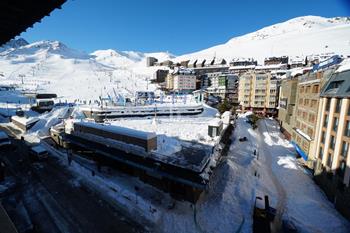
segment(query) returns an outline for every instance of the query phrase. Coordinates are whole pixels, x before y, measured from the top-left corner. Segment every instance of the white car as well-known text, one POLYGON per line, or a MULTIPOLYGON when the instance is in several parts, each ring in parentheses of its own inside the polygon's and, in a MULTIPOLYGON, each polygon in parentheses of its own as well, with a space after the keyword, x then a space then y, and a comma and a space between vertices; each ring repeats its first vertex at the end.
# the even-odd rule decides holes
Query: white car
POLYGON ((9 137, 6 132, 2 131, 0 131, 0 147, 8 146, 11 145, 11 142, 9 137))

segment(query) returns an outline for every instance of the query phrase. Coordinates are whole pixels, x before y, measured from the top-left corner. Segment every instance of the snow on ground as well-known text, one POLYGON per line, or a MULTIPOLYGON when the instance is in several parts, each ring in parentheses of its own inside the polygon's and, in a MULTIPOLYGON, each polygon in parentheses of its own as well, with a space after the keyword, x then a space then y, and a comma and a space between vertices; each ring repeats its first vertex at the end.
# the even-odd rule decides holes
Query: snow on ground
POLYGON ((7 116, 15 115, 16 111, 18 108, 22 108, 24 110, 29 110, 30 106, 30 100, 26 97, 24 96, 18 91, 13 90, 9 91, 1 91, 0 89, 0 115, 7 116))
MULTIPOLYGON (((230 150, 230 154, 229 159, 220 164, 207 191, 203 193, 200 199, 195 206, 190 203, 182 201, 175 201, 166 194, 149 185, 142 183, 136 178, 132 178, 114 171, 105 171, 92 176, 90 171, 96 169, 96 165, 82 159, 78 162, 73 162, 69 168, 77 174, 77 180, 70 181, 74 185, 78 187, 80 182, 89 183, 97 187, 103 193, 125 209, 130 214, 138 218, 145 219, 153 224, 155 232, 194 232, 235 232, 240 229, 244 232, 251 232, 252 219, 251 219, 255 194, 254 189, 256 182, 254 175, 255 168, 249 163, 254 159, 253 152, 256 146, 240 142, 236 139, 245 133, 250 126, 238 124, 233 136, 234 142, 230 150), (135 186, 140 187, 135 196, 135 186), (172 207, 173 201, 176 204, 172 207)), ((66 163, 66 156, 60 152, 57 154, 55 149, 48 147, 53 153, 58 155, 62 162, 66 163)), ((199 121, 211 114, 205 112, 202 117, 193 117, 194 121, 199 121)), ((207 111, 215 112, 211 108, 207 111)), ((180 122, 176 122, 178 127, 180 122)))
POLYGON ((172 55, 165 53, 146 54, 133 52, 117 52, 112 50, 98 51, 92 54, 88 54, 69 48, 61 42, 55 41, 40 41, 30 44, 13 48, 4 48, 4 51, 0 52, 0 64, 1 68, 0 79, 0 84, 9 85, 17 85, 26 90, 56 93, 61 101, 69 101, 80 100, 91 101, 98 100, 101 95, 105 97, 114 93, 125 93, 133 96, 135 91, 146 90, 155 90, 156 85, 149 83, 157 67, 146 67, 146 56, 153 55, 162 59, 173 57, 172 55))
MULTIPOLYGON (((247 233, 252 231, 252 219, 255 197, 269 195, 271 206, 280 208, 282 218, 294 222, 301 232, 330 232, 337 233, 347 232, 348 223, 334 208, 322 192, 307 174, 298 166, 291 144, 283 138, 279 131, 277 123, 268 119, 259 122, 259 130, 253 130, 246 121, 248 113, 239 116, 232 137, 232 142, 228 154, 218 166, 213 175, 207 190, 202 195, 195 205, 185 202, 175 201, 168 195, 149 185, 145 184, 139 180, 103 167, 103 173, 98 173, 93 162, 77 158, 69 168, 77 175, 77 180, 69 181, 78 188, 81 182, 91 185, 100 190, 104 197, 108 198, 124 209, 131 215, 155 227, 155 232, 235 232, 239 230, 247 233), (242 143, 237 139, 244 136, 249 139, 242 143), (136 196, 135 185, 139 188, 136 196), (97 175, 92 176, 93 169, 97 175), (254 151, 259 152, 255 156, 254 151)), ((129 120, 122 119, 114 123, 133 128, 140 126, 144 129, 154 130, 154 127, 160 127, 159 131, 184 140, 192 138, 199 133, 206 134, 207 126, 204 131, 199 127, 207 120, 211 119, 216 112, 212 109, 208 108, 202 115, 187 117, 159 117, 156 125, 152 124, 153 119, 141 118, 129 120)), ((46 129, 52 120, 63 117, 72 112, 66 108, 60 108, 41 116, 41 122, 33 128, 29 134, 33 137, 38 137, 42 129, 46 129)), ((44 144, 53 153, 61 158, 62 163, 66 163, 66 155, 44 144)))
POLYGON ((113 125, 149 132, 155 132, 157 135, 157 152, 167 155, 172 154, 181 150, 181 146, 190 142, 198 142, 202 144, 213 145, 216 140, 208 136, 208 123, 214 118, 217 113, 217 110, 205 105, 203 113, 199 115, 187 116, 176 115, 163 117, 133 118, 120 118, 109 122, 113 125))
MULTIPOLYGON (((348 232, 350 228, 349 222, 346 220, 337 212, 321 190, 313 181, 311 177, 298 165, 293 147, 288 141, 283 139, 283 135, 280 133, 278 125, 276 121, 269 119, 259 121, 259 131, 257 134, 259 145, 259 153, 261 157, 266 157, 263 166, 271 167, 273 175, 277 179, 276 183, 265 185, 268 189, 274 186, 278 191, 272 193, 272 198, 277 199, 277 203, 284 203, 284 208, 283 219, 287 219, 294 222, 300 232, 324 232, 326 233, 331 232, 335 233, 348 232), (278 189, 282 189, 284 196, 279 193, 278 189), (271 164, 266 164, 266 162, 271 162, 271 164), (285 198, 284 201, 278 200, 285 198)), ((269 179, 274 180, 269 174, 262 173, 262 181, 264 182, 269 179)))
POLYGON ((63 121, 61 120, 63 119, 67 119, 70 115, 72 111, 72 108, 66 107, 56 107, 49 112, 42 114, 38 116, 39 120, 25 135, 25 139, 32 142, 39 142, 36 138, 42 137, 49 136, 49 130, 51 127, 56 125, 63 121))

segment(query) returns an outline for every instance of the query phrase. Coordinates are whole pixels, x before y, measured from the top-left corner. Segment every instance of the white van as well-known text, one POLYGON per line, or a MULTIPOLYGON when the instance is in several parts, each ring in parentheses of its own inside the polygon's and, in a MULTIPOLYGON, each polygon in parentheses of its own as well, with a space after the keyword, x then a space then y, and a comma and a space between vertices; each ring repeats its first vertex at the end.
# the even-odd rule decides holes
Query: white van
POLYGON ((31 147, 29 153, 32 158, 36 160, 44 160, 48 158, 48 152, 44 147, 40 145, 36 145, 36 146, 31 147))
POLYGON ((2 131, 0 131, 0 147, 10 146, 11 144, 10 138, 9 137, 6 132, 2 131))

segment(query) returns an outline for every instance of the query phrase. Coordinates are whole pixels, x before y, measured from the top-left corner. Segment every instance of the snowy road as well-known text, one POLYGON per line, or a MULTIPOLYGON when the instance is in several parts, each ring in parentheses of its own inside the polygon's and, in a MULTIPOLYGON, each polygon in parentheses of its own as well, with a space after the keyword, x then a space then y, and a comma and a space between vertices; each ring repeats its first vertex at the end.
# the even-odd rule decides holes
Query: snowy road
MULTIPOLYGON (((257 140, 259 147, 259 153, 260 157, 264 157, 265 159, 265 165, 266 163, 268 169, 266 170, 269 177, 273 183, 277 192, 277 203, 275 207, 276 211, 276 216, 273 223, 272 222, 271 231, 274 232, 280 232, 282 225, 282 219, 284 211, 286 206, 286 202, 287 196, 284 187, 273 170, 272 167, 272 163, 273 161, 271 157, 273 155, 267 150, 269 149, 265 147, 268 145, 264 142, 262 137, 258 137, 257 140)), ((269 136, 271 136, 267 127, 266 122, 267 121, 262 121, 260 125, 260 129, 262 129, 263 128, 265 132, 268 132, 269 136)))
POLYGON ((261 178, 261 185, 267 189, 276 190, 271 192, 271 198, 277 200, 276 205, 278 209, 278 214, 285 220, 293 222, 300 232, 305 232, 312 233, 316 232, 333 233, 344 233, 349 232, 349 222, 345 219, 337 212, 321 190, 303 169, 298 166, 293 147, 283 136, 279 131, 279 127, 276 121, 270 119, 260 120, 257 136, 257 140, 259 144, 260 158, 259 158, 261 178))

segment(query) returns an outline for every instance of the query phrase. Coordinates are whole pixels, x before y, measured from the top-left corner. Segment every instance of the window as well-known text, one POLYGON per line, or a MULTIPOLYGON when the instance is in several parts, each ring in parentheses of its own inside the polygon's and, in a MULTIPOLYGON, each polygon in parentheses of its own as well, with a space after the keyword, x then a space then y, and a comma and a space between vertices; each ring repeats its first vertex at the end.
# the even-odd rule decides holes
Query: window
POLYGON ((326 111, 330 111, 330 109, 331 99, 326 99, 326 111))
POLYGON ((309 86, 307 86, 306 89, 306 93, 310 93, 310 91, 311 87, 309 86))
POLYGON ((313 129, 312 128, 308 128, 307 130, 307 134, 311 137, 313 136, 313 129))
POLYGON ((350 121, 348 120, 347 119, 344 133, 344 136, 350 137, 350 121))
POLYGON ((315 115, 310 113, 309 116, 309 120, 308 118, 309 122, 314 123, 315 119, 315 115))
POLYGON ((328 155, 327 162, 327 166, 330 167, 331 167, 332 163, 332 155, 330 152, 328 155))
POLYGON ((325 117, 323 127, 327 128, 328 124, 328 115, 325 115, 325 117))
POLYGON ((321 141, 324 145, 325 141, 325 131, 322 131, 321 141))
POLYGON ((303 85, 300 89, 300 93, 303 93, 304 91, 304 87, 303 85))
POLYGON ((336 107, 335 111, 336 113, 340 113, 342 101, 342 99, 336 99, 336 107))
POLYGON ((343 141, 342 144, 341 152, 341 156, 345 158, 347 157, 348 150, 349 148, 349 144, 347 142, 343 141))
POLYGON ((331 91, 335 91, 341 86, 344 81, 342 80, 338 80, 340 81, 334 81, 332 82, 328 85, 326 90, 325 90, 326 92, 331 91))
POLYGON ((316 107, 317 105, 317 100, 311 100, 311 105, 309 106, 313 107, 316 107))
POLYGON ((319 91, 319 85, 314 85, 312 88, 312 93, 318 93, 319 91))
POLYGON ((309 99, 304 99, 304 105, 307 106, 309 105, 309 99))
POLYGON ((334 117, 333 125, 333 129, 336 133, 338 127, 339 121, 340 120, 336 117, 334 117))
POLYGON ((318 158, 322 161, 323 157, 323 149, 324 148, 320 147, 319 154, 318 158))
POLYGON ((330 143, 330 147, 333 151, 335 147, 335 138, 332 134, 331 136, 330 143))
POLYGON ((303 99, 301 97, 299 100, 299 105, 302 105, 303 103, 303 99))

